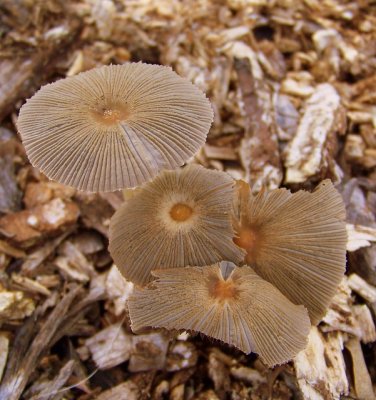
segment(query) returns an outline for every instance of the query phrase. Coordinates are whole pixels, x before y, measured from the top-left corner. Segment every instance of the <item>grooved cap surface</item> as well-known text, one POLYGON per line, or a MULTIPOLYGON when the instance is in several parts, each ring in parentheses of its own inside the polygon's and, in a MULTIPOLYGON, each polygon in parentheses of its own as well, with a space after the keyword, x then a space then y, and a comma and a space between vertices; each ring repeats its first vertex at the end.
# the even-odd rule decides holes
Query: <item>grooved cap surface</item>
POLYGON ((137 186, 151 179, 164 169, 172 169, 180 166, 199 150, 204 143, 213 118, 213 114, 209 101, 202 92, 189 81, 179 76, 168 67, 138 63, 127 63, 123 65, 104 66, 44 86, 21 108, 18 123, 18 128, 30 162, 50 178, 64 184, 86 191, 110 191, 137 186))

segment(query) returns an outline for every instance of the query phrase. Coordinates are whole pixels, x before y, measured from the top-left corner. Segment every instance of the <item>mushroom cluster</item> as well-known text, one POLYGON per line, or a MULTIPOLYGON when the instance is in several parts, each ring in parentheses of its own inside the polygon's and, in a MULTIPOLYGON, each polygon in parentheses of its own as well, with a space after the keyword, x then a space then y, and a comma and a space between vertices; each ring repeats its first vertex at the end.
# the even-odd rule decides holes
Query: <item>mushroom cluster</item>
POLYGON ((341 197, 329 180, 323 181, 312 193, 300 191, 293 194, 284 188, 253 195, 248 184, 242 181, 234 182, 223 172, 208 171, 200 167, 190 166, 180 171, 164 172, 152 182, 147 184, 116 212, 111 222, 110 237, 110 252, 124 276, 140 285, 130 299, 128 305, 133 330, 152 327, 199 332, 234 346, 247 353, 256 352, 268 366, 285 363, 305 347, 311 324, 315 325, 321 320, 345 272, 346 231, 344 222, 345 210, 341 197), (211 174, 217 174, 217 179, 209 180, 202 186, 202 181, 211 174), (225 186, 233 189, 229 196, 225 186), (209 204, 217 204, 215 208, 207 208, 209 204), (174 215, 177 206, 182 210, 174 215), (210 192, 210 203, 206 201, 210 192))
POLYGON ((242 181, 237 182, 224 172, 208 170, 194 164, 178 170, 204 143, 213 118, 211 106, 205 95, 188 81, 180 77, 167 67, 137 63, 128 63, 123 65, 104 66, 42 87, 20 110, 18 126, 30 162, 51 178, 85 191, 111 191, 143 185, 118 210, 111 219, 109 251, 123 276, 138 286, 128 303, 133 331, 150 327, 199 332, 234 346, 247 353, 256 352, 268 366, 284 363, 304 349, 311 324, 317 324, 323 316, 344 273, 346 237, 344 204, 330 181, 324 181, 312 193, 301 191, 292 194, 284 188, 253 195, 248 184, 242 181))

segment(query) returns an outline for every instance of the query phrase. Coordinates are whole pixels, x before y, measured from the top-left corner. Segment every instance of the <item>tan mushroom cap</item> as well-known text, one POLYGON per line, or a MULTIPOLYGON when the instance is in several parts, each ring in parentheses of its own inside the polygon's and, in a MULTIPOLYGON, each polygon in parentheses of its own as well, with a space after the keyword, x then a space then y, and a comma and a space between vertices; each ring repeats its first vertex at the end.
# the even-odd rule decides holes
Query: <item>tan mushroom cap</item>
POLYGON ((115 263, 125 278, 141 286, 151 280, 150 271, 158 268, 185 267, 189 265, 203 266, 225 259, 238 262, 244 259, 245 252, 233 243, 234 233, 231 222, 231 207, 235 181, 226 173, 206 169, 196 165, 190 165, 183 169, 163 172, 156 178, 142 187, 117 210, 110 222, 110 242, 109 249, 115 263))
POLYGON ((250 188, 245 182, 238 181, 238 189, 234 204, 234 226, 237 236, 233 241, 247 251, 245 262, 253 268, 261 277, 274 285, 291 301, 296 304, 302 304, 308 309, 312 323, 317 324, 324 315, 345 272, 347 236, 345 226, 345 208, 341 196, 329 180, 325 180, 313 192, 299 191, 293 194, 285 189, 277 189, 269 192, 263 191, 256 195, 252 195, 250 188))
POLYGON ((285 363, 305 348, 310 328, 310 320, 306 309, 302 306, 294 305, 272 285, 261 278, 249 267, 237 267, 227 261, 203 268, 191 267, 180 269, 157 270, 152 273, 158 278, 145 289, 136 290, 128 302, 132 329, 136 331, 145 327, 156 327, 177 330, 183 329, 199 332, 234 346, 246 353, 254 352, 260 355, 261 359, 269 366, 285 363))
POLYGON ((168 67, 139 63, 127 63, 123 65, 104 66, 44 86, 21 108, 18 123, 18 127, 25 148, 31 163, 45 173, 49 178, 79 189, 89 191, 110 191, 137 186, 151 179, 164 169, 172 169, 182 165, 189 158, 199 150, 204 143, 213 118, 213 114, 209 101, 202 92, 189 81, 179 76, 168 67))

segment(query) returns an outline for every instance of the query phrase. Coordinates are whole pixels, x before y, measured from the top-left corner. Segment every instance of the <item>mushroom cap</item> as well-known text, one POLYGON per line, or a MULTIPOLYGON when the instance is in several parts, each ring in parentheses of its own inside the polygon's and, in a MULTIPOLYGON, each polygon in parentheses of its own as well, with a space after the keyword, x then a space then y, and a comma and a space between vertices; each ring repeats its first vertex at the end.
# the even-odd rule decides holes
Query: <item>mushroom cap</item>
POLYGON ((143 285, 151 280, 150 270, 160 268, 185 267, 189 265, 202 266, 214 263, 225 259, 238 262, 244 259, 245 252, 233 243, 234 233, 231 222, 231 208, 235 181, 227 174, 219 171, 209 170, 197 165, 190 165, 183 169, 172 171, 164 171, 156 178, 142 187, 117 210, 110 222, 110 242, 109 249, 115 263, 125 278, 139 285, 143 285))
POLYGON ((346 245, 347 237, 345 225, 345 208, 341 196, 329 180, 324 180, 313 192, 299 191, 293 194, 285 189, 278 189, 268 192, 264 190, 256 195, 252 194, 248 184, 240 181, 237 184, 237 191, 234 202, 234 226, 237 236, 233 241, 248 251, 245 262, 253 268, 261 277, 274 285, 294 304, 303 304, 308 310, 312 323, 317 324, 324 315, 337 288, 344 275, 346 262, 346 245))
POLYGON ((199 332, 234 346, 246 353, 254 352, 259 354, 262 360, 269 366, 285 363, 305 348, 310 328, 310 320, 306 309, 302 306, 294 305, 271 284, 262 279, 249 267, 237 267, 227 261, 202 268, 190 267, 182 269, 169 269, 152 271, 158 280, 152 282, 144 289, 137 289, 128 301, 132 329, 136 331, 145 327, 156 327, 177 330, 183 329, 199 332))
POLYGON ((205 141, 213 118, 213 113, 209 101, 201 91, 190 82, 176 74, 169 67, 139 63, 127 63, 123 65, 103 66, 44 86, 21 108, 17 125, 30 162, 49 178, 85 191, 110 191, 137 186, 151 179, 164 169, 172 169, 182 165, 189 158, 198 151, 205 141))

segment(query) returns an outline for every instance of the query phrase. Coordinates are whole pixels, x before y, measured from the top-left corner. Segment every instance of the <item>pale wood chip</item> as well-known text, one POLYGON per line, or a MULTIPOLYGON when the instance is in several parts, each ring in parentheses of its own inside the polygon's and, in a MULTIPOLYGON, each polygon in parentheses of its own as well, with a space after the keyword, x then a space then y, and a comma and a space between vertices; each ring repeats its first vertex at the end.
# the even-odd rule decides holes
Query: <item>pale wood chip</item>
POLYGON ((4 332, 0 332, 0 384, 2 379, 8 356, 9 348, 9 338, 4 332))
POLYGON ((303 182, 307 179, 317 174, 323 168, 328 166, 328 144, 339 127, 339 122, 342 118, 341 109, 341 100, 339 95, 332 85, 325 83, 317 86, 305 103, 304 113, 300 121, 296 134, 288 146, 285 162, 286 172, 285 183, 292 183, 303 182))
POLYGON ((277 137, 276 132, 276 125, 273 113, 272 94, 268 85, 261 79, 257 78, 258 74, 258 70, 254 66, 257 61, 250 62, 249 58, 235 58, 235 69, 238 77, 239 85, 244 105, 245 121, 245 137, 242 139, 239 151, 240 160, 246 173, 246 179, 251 185, 253 191, 257 192, 263 187, 270 189, 278 188, 282 180, 282 174, 280 157, 277 137))
POLYGON ((25 291, 33 293, 39 293, 48 296, 51 294, 50 290, 35 280, 22 276, 18 274, 12 274, 12 281, 16 283, 19 286, 25 291))
POLYGON ((23 263, 21 267, 22 273, 29 276, 34 275, 37 269, 54 251, 67 236, 72 232, 69 228, 68 230, 58 237, 57 238, 47 242, 42 246, 33 252, 29 254, 27 258, 23 263))
POLYGON ((345 276, 342 280, 332 301, 326 314, 323 318, 323 322, 328 325, 322 325, 321 330, 325 332, 336 331, 340 331, 349 333, 359 337, 361 336, 361 329, 357 320, 354 315, 352 310, 353 302, 351 296, 351 290, 349 286, 347 277, 345 276))
POLYGON ((128 369, 132 372, 146 371, 150 370, 163 369, 165 365, 169 341, 167 337, 160 333, 150 333, 152 334, 138 335, 133 337, 133 343, 132 352, 128 369))
POLYGON ((30 400, 59 400, 64 396, 65 392, 62 388, 66 383, 72 374, 74 369, 75 364, 74 360, 69 360, 60 370, 56 377, 53 380, 42 383, 44 384, 39 384, 39 393, 31 397, 30 400))
POLYGON ((30 319, 23 327, 17 338, 7 364, 7 368, 0 388, 0 397, 9 400, 18 400, 27 385, 28 381, 43 353, 51 344, 54 336, 61 326, 63 319, 69 308, 81 289, 79 286, 72 286, 70 291, 64 296, 48 317, 39 330, 31 344, 30 345, 31 338, 27 336, 33 333, 34 321, 30 319))
POLYGON ((366 281, 356 274, 354 273, 349 276, 348 281, 349 287, 358 294, 366 300, 371 303, 376 302, 376 287, 367 283, 366 281))
POLYGON ((26 254, 23 250, 16 248, 12 246, 6 242, 2 240, 0 240, 0 252, 2 252, 12 257, 19 258, 26 258, 26 254))
POLYGON ((238 160, 238 156, 235 150, 230 147, 221 147, 205 144, 203 150, 207 158, 212 159, 216 159, 234 161, 238 160))
POLYGON ((0 218, 0 228, 10 239, 14 243, 23 247, 29 247, 36 244, 44 237, 60 233, 62 229, 71 226, 77 221, 79 214, 79 209, 75 203, 57 198, 45 204, 37 206, 30 210, 26 210, 4 216, 0 218))
POLYGON ((373 389, 372 382, 371 378, 367 369, 359 338, 353 338, 346 342, 346 347, 349 351, 351 355, 353 366, 352 372, 353 372, 355 391, 358 399, 370 400, 375 398, 375 394, 373 389))
POLYGON ((220 359, 218 359, 214 353, 210 353, 208 363, 208 374, 211 380, 213 381, 215 390, 217 394, 222 394, 221 398, 224 394, 224 393, 230 391, 231 383, 229 370, 224 363, 222 363, 220 359))
POLYGON ((97 400, 117 400, 121 399, 134 400, 139 400, 141 394, 140 390, 136 384, 129 380, 103 392, 96 397, 97 400))
POLYGON ((24 318, 31 315, 35 308, 34 300, 25 296, 24 292, 20 291, 12 291, 4 290, 0 285, 0 323, 7 321, 16 321, 24 318))
POLYGON ((360 225, 346 224, 346 228, 348 237, 347 244, 347 251, 355 251, 363 247, 371 246, 371 242, 376 242, 376 228, 360 225))
POLYGON ((367 305, 364 304, 360 305, 356 305, 352 307, 353 313, 358 322, 361 332, 360 338, 364 344, 371 343, 376 341, 376 331, 375 326, 371 312, 367 305))
POLYGON ((134 284, 123 277, 118 269, 114 264, 112 266, 108 273, 104 284, 108 299, 113 301, 114 305, 114 309, 113 311, 116 316, 120 315, 126 308, 126 303, 129 297, 133 292, 134 284))
POLYGON ((123 328, 118 323, 102 330, 95 335, 85 341, 85 344, 89 349, 96 364, 99 369, 109 369, 126 361, 130 358, 133 345, 133 340, 132 336, 124 332, 123 328))
POLYGON ((178 371, 185 368, 189 368, 195 366, 197 362, 198 358, 198 353, 195 346, 191 343, 178 340, 169 349, 166 362, 166 371, 178 371))
POLYGON ((253 387, 256 386, 261 383, 266 383, 267 381, 266 377, 262 375, 259 371, 253 368, 241 366, 237 367, 233 366, 235 367, 231 367, 230 371, 231 375, 232 376, 236 379, 243 381, 249 384, 252 384, 253 387))
POLYGON ((312 327, 307 348, 298 354, 294 360, 294 364, 299 386, 303 394, 304 398, 314 400, 335 399, 339 399, 342 394, 348 394, 348 381, 346 375, 346 368, 342 352, 343 346, 343 339, 341 333, 336 333, 328 334, 324 337, 316 327, 312 327))

